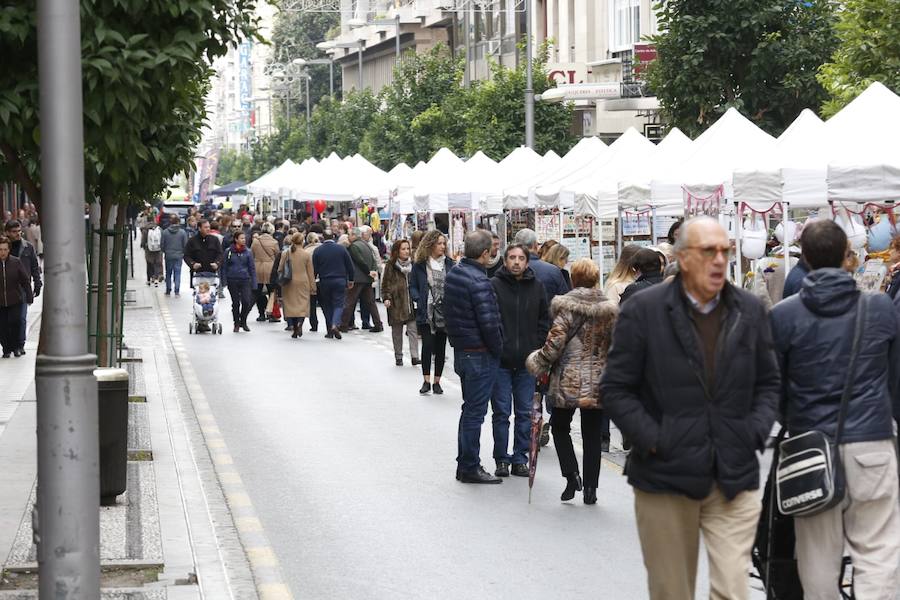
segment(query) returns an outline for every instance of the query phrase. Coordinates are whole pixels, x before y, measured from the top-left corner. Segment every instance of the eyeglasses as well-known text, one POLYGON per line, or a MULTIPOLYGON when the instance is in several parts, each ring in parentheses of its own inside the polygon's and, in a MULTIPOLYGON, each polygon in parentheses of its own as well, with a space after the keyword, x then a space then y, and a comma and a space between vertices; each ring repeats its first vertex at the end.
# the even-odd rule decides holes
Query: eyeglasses
POLYGON ((732 257, 732 250, 730 246, 689 246, 685 249, 693 250, 697 250, 705 260, 713 260, 721 253, 726 260, 730 260, 732 257))

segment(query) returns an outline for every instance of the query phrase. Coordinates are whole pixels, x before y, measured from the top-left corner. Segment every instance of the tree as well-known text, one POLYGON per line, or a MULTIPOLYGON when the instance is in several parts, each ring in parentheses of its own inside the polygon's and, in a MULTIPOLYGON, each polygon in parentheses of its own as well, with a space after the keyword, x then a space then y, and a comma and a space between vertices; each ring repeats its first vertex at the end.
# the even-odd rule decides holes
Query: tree
MULTIPOLYGON (((502 159, 514 149, 524 143, 525 130, 524 93, 526 78, 525 66, 523 59, 516 70, 507 69, 496 63, 491 65, 492 76, 490 80, 477 82, 467 98, 465 152, 470 155, 480 150, 495 160, 502 159)), ((537 102, 535 108, 535 150, 542 154, 552 149, 561 155, 568 151, 575 142, 571 129, 573 110, 570 104, 550 104, 537 102)), ((534 65, 534 93, 539 94, 550 88, 551 84, 546 72, 547 48, 545 43, 539 50, 534 65)))
MULTIPOLYGON (((287 63, 296 58, 313 59, 321 57, 321 52, 316 48, 316 44, 326 40, 329 30, 340 24, 340 16, 336 13, 323 13, 281 10, 276 14, 272 35, 272 56, 277 62, 287 63)), ((330 96, 329 65, 310 65, 306 67, 310 74, 310 105, 315 106, 321 99, 330 96)), ((291 112, 299 115, 305 111, 305 98, 300 94, 295 98, 291 97, 291 112)), ((339 96, 341 88, 341 77, 335 77, 335 94, 339 96)))
POLYGON ((738 0, 712 3, 702 0, 675 0, 656 4, 662 34, 650 37, 657 47, 658 57, 648 68, 650 88, 658 95, 666 119, 692 136, 702 132, 730 107, 738 108, 766 131, 776 135, 781 133, 804 108, 820 106, 825 97, 825 91, 815 77, 818 69, 831 55, 837 43, 834 27, 836 7, 832 0, 738 0))
POLYGON ((879 81, 896 93, 900 93, 900 4, 895 0, 847 0, 843 5, 837 27, 839 45, 830 62, 821 67, 819 79, 831 98, 823 105, 823 114, 831 116, 851 101, 875 81, 879 81))
MULTIPOLYGON (((94 225, 99 234, 99 252, 92 278, 98 288, 92 319, 99 315, 96 340, 106 340, 113 324, 103 316, 108 314, 107 281, 119 282, 119 273, 111 272, 110 266, 116 267, 124 247, 117 235, 110 253, 108 229, 124 230, 125 204, 148 200, 165 190, 167 179, 189 167, 205 121, 204 98, 208 89, 211 72, 207 62, 223 54, 243 36, 255 35, 255 0, 182 0, 162 3, 154 0, 97 0, 81 3, 81 14, 86 198, 99 201, 99 221, 94 225), (124 208, 114 213, 115 205, 124 208)), ((0 144, 4 168, 25 188, 33 202, 40 207, 39 143, 36 10, 33 2, 13 2, 0 11, 0 47, 6 66, 0 73, 0 144)), ((110 345, 97 343, 98 363, 107 367, 112 361, 110 345)), ((114 293, 113 308, 118 300, 114 293)))
POLYGON ((307 150, 311 156, 321 159, 334 152, 341 156, 348 156, 359 152, 361 143, 374 118, 378 111, 378 98, 366 89, 361 92, 353 91, 347 94, 343 102, 331 98, 327 96, 321 99, 311 117, 311 136, 307 150))

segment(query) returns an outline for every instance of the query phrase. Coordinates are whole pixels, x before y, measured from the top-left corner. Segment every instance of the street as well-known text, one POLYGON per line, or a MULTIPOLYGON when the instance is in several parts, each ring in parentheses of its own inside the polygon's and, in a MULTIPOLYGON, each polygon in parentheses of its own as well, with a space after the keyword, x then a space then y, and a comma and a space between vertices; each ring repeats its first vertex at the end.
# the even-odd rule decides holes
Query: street
MULTIPOLYGON (((604 462, 596 507, 584 506, 580 492, 570 504, 558 500, 564 484, 552 444, 541 452, 532 503, 528 504, 527 479, 511 477, 498 486, 461 485, 454 480, 457 424, 461 399, 457 377, 447 370, 444 396, 419 396, 419 368, 394 366, 389 333, 350 332, 340 341, 324 339, 322 329, 295 340, 278 324, 250 322, 251 333, 230 332, 230 299, 221 299, 220 315, 227 331, 222 335, 188 335, 190 291, 184 279, 181 298, 159 298, 167 303, 220 429, 296 598, 572 598, 579 597, 646 598, 646 582, 634 521, 631 489, 617 470, 604 462)), ((483 428, 481 457, 486 468, 493 470, 490 426, 483 428)), ((705 566, 701 566, 698 591, 705 596, 705 566)))

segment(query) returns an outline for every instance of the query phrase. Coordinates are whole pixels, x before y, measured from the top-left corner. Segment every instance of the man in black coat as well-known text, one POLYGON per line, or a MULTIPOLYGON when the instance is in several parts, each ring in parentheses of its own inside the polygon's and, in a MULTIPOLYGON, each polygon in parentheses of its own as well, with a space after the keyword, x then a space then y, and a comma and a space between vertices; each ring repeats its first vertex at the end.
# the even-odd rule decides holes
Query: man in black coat
MULTIPOLYGON (((850 548, 854 566, 854 592, 858 598, 892 597, 900 584, 900 510, 894 421, 900 417, 900 320, 887 294, 868 294, 865 320, 839 448, 842 456, 848 501, 815 515, 795 518, 798 569, 807 599, 833 597, 838 585, 844 548, 850 548)), ((792 437, 812 431, 822 431, 834 439, 852 350, 856 321, 862 297, 852 276, 841 268, 847 252, 847 236, 839 225, 829 220, 816 220, 805 225, 801 239, 804 262, 811 268, 798 293, 776 305, 771 312, 775 338, 784 380, 786 425, 792 437)))
POLYGON ((602 405, 634 447, 625 469, 635 494, 635 510, 651 600, 692 600, 694 595, 699 538, 702 530, 710 565, 710 597, 743 600, 749 595, 748 566, 760 510, 758 450, 763 449, 775 419, 781 386, 769 319, 759 299, 725 281, 731 247, 726 232, 713 218, 699 217, 684 223, 676 247, 681 272, 673 281, 653 286, 622 305, 601 386, 602 405))
POLYGON ((185 246, 183 259, 193 275, 203 273, 216 273, 222 263, 223 255, 222 246, 217 237, 210 233, 210 224, 208 220, 204 219, 199 222, 198 235, 191 237, 185 246))
POLYGON ((317 289, 317 300, 322 306, 325 316, 327 332, 325 338, 341 340, 341 333, 339 329, 342 319, 344 308, 346 291, 353 288, 354 268, 349 254, 346 249, 336 243, 333 238, 333 234, 325 234, 325 241, 313 254, 313 266, 315 275, 318 280, 317 289))
MULTIPOLYGON (((42 287, 42 273, 36 251, 33 245, 22 238, 22 229, 21 222, 17 220, 9 220, 4 228, 11 245, 10 254, 19 259, 28 274, 33 292, 33 297, 39 297, 42 287)), ((17 355, 24 355, 27 330, 27 309, 31 302, 22 302, 19 322, 17 355)))
POLYGON ((523 245, 515 244, 507 247, 503 257, 503 264, 491 280, 498 302, 504 335, 503 351, 500 358, 500 365, 491 398, 493 417, 494 458, 496 463, 495 476, 509 477, 511 465, 513 476, 528 477, 528 453, 530 441, 532 404, 536 381, 525 367, 525 360, 530 353, 543 345, 549 328, 549 312, 544 288, 529 266, 528 250, 523 245), (515 415, 513 453, 509 455, 509 418, 513 411, 515 415))

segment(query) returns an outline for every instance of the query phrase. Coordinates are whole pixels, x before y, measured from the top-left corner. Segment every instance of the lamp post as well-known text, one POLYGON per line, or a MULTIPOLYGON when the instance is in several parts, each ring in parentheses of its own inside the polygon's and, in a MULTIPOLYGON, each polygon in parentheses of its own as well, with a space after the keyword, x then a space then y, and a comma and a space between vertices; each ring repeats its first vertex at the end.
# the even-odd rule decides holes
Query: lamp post
POLYGON ((526 43, 525 47, 526 57, 526 76, 525 99, 525 145, 529 148, 534 149, 534 109, 533 68, 531 7, 531 0, 524 0, 526 28, 526 43))
POLYGON ((365 39, 359 39, 352 42, 341 42, 334 45, 335 48, 343 48, 347 49, 352 48, 358 48, 358 90, 361 91, 363 86, 363 74, 362 70, 363 62, 363 52, 365 45, 365 39))
MULTIPOLYGON (((333 59, 312 59, 296 58, 291 62, 301 68, 311 65, 316 65, 329 64, 329 92, 332 97, 334 94, 334 88, 333 59)), ((324 44, 330 44, 330 42, 324 42, 316 45, 320 47, 324 44)), ((332 48, 334 46, 327 46, 328 48, 332 48)))
POLYGON ((373 21, 369 21, 359 18, 350 19, 347 23, 349 27, 356 29, 366 26, 391 26, 395 28, 395 60, 399 63, 401 56, 401 45, 400 41, 401 29, 401 17, 399 13, 390 19, 377 19, 373 21))

